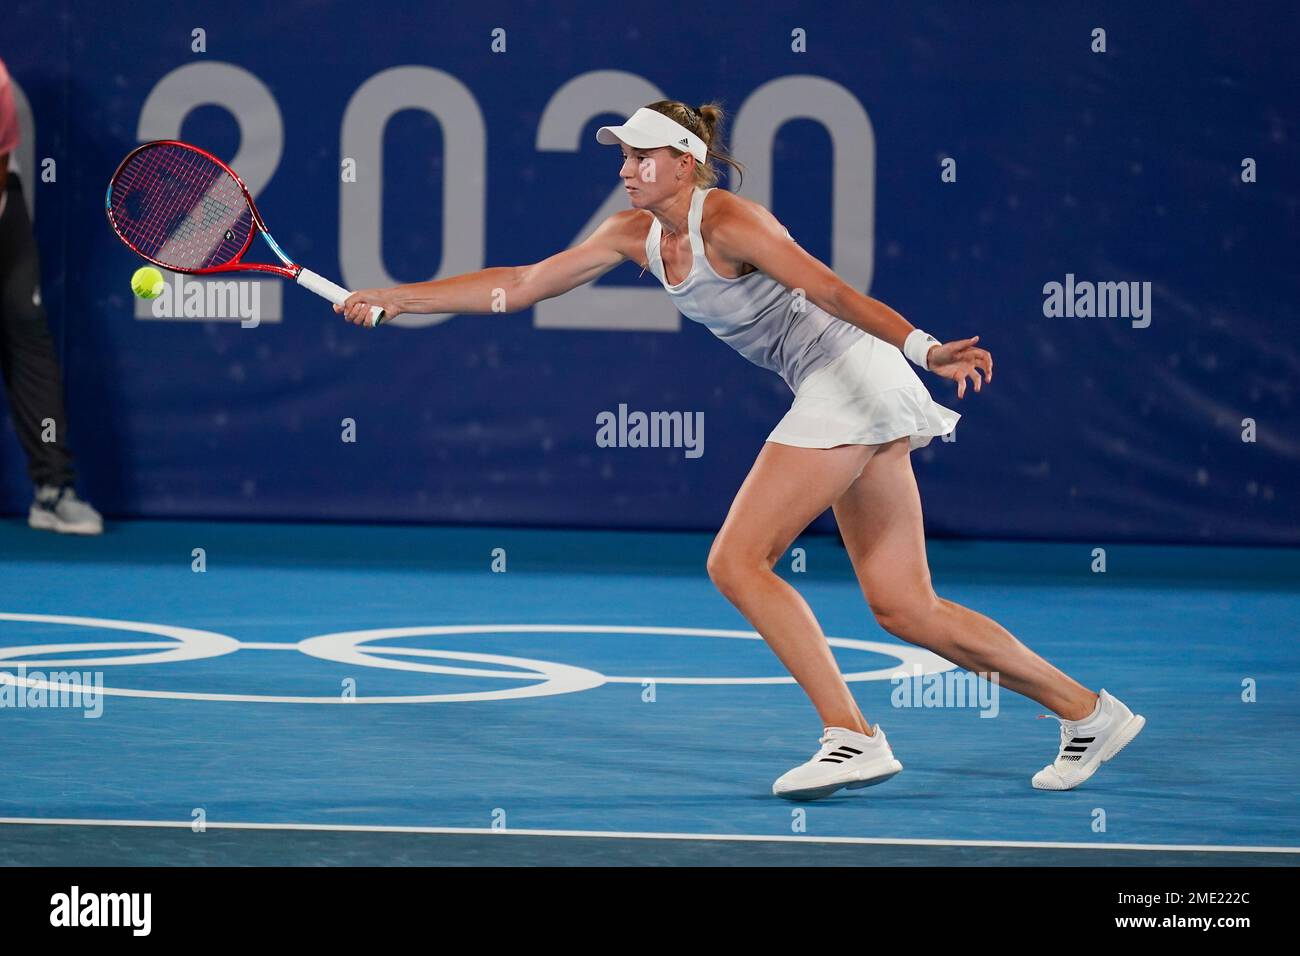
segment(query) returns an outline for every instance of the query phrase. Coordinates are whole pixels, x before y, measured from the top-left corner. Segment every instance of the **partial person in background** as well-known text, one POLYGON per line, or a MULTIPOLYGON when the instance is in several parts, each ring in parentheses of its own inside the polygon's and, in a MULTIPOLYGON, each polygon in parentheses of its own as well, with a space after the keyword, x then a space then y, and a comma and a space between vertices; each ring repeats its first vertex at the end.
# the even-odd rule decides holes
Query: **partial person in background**
POLYGON ((73 487, 72 457, 67 446, 67 419, 64 406, 62 378, 41 298, 39 257, 23 195, 18 166, 12 155, 20 140, 16 106, 7 69, 0 59, 0 365, 17 434, 28 459, 28 473, 35 487, 28 523, 32 528, 68 533, 101 534, 102 516, 89 504, 78 497, 73 487))

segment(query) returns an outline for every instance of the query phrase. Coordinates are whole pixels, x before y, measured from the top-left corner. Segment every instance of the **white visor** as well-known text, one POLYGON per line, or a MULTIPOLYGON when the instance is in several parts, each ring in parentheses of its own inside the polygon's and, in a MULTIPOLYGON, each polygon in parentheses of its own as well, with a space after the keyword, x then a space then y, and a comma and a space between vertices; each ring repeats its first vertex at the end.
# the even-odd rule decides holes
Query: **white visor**
POLYGON ((639 108, 624 125, 600 127, 596 134, 598 142, 605 145, 611 145, 621 142, 635 149, 648 149, 665 146, 671 146, 692 154, 700 164, 706 163, 708 149, 702 139, 675 121, 661 113, 647 108, 639 108))

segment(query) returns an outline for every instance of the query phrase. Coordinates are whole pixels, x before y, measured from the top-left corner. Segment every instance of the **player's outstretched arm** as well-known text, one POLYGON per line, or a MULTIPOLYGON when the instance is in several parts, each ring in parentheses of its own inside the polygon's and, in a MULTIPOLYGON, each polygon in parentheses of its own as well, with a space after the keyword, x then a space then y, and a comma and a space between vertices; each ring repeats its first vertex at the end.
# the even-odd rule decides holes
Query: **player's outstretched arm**
POLYGON ((371 306, 379 306, 391 317, 401 313, 444 314, 514 312, 529 308, 539 301, 557 296, 596 279, 625 260, 630 210, 612 215, 579 244, 531 265, 489 268, 449 278, 377 289, 357 290, 336 310, 355 324, 365 324, 371 306))
POLYGON ((750 263, 820 309, 898 347, 912 330, 912 325, 892 309, 852 288, 831 269, 792 240, 778 220, 763 206, 723 192, 718 208, 707 210, 706 222, 711 222, 710 241, 714 248, 729 259, 750 263))
MULTIPOLYGON (((915 326, 887 305, 856 290, 839 278, 830 268, 796 244, 772 214, 762 206, 722 192, 723 199, 716 208, 710 208, 705 221, 711 223, 710 243, 730 260, 748 262, 827 313, 849 323, 901 349, 915 326)), ((930 347, 927 357, 928 370, 957 382, 958 398, 964 397, 967 377, 972 379, 976 391, 980 391, 983 381, 992 377, 992 355, 986 350, 975 346, 979 336, 930 347)))

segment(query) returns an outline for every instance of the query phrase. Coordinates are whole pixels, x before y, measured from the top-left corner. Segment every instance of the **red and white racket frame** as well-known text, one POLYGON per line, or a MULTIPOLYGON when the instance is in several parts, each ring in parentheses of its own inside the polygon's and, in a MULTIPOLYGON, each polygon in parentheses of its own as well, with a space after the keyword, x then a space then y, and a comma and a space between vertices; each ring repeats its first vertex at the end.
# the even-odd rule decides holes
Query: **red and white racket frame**
MULTIPOLYGON (((242 178, 226 163, 210 152, 187 142, 175 140, 156 140, 142 144, 130 152, 121 162, 110 179, 105 202, 106 214, 115 233, 133 252, 150 262, 169 271, 197 275, 208 275, 235 272, 258 272, 274 274, 291 280, 312 292, 340 306, 352 293, 348 290, 292 261, 279 246, 269 232, 253 199, 242 178), (200 153, 222 167, 237 183, 250 210, 256 230, 283 264, 241 262, 242 258, 251 245, 255 233, 251 229, 244 243, 231 262, 218 266, 195 269, 182 269, 159 261, 145 254, 127 239, 115 222, 111 206, 113 187, 119 174, 135 155, 147 149, 162 145, 174 145, 200 153)), ((377 306, 372 306, 368 327, 377 326, 388 318, 387 314, 377 306)))

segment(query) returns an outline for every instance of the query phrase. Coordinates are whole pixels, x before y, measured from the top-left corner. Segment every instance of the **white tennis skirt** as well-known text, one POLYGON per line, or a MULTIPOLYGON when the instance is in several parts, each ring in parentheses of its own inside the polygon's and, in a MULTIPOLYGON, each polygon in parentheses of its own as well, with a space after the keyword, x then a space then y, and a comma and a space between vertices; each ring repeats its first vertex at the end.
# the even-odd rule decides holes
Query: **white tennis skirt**
POLYGON ((935 402, 901 350, 867 333, 858 342, 826 365, 805 377, 796 391, 792 406, 768 436, 767 441, 800 447, 827 448, 845 444, 880 444, 908 435, 911 450, 928 445, 933 437, 949 434, 962 415, 935 402))

